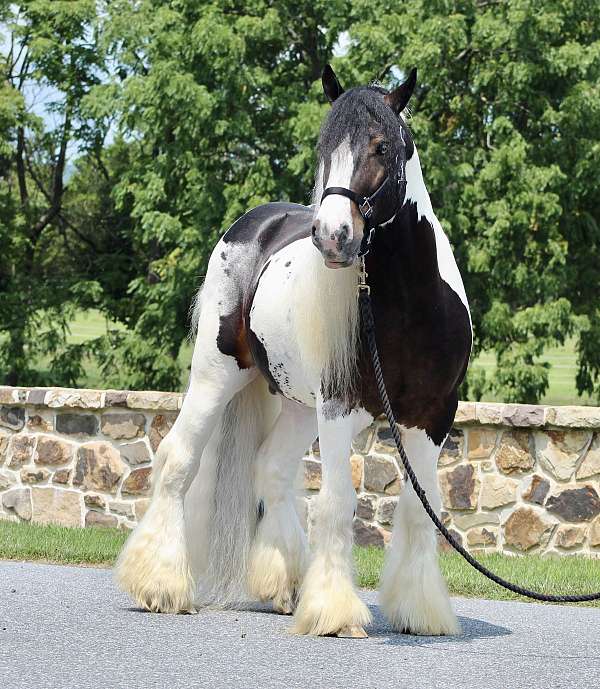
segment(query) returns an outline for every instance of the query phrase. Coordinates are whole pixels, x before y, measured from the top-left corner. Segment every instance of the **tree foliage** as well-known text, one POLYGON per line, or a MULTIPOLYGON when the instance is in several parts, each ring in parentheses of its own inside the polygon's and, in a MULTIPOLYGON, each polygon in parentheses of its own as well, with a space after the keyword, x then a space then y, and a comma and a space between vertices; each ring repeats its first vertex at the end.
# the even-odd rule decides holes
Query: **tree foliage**
POLYGON ((64 124, 52 130, 25 107, 27 91, 5 78, 0 106, 0 239, 10 236, 0 262, 6 295, 0 314, 19 312, 21 290, 29 289, 28 329, 20 330, 22 362, 6 348, 19 337, 1 339, 0 367, 6 380, 30 381, 26 348, 40 317, 56 306, 45 348, 53 353, 55 374, 74 379, 90 352, 102 362, 107 385, 177 388, 181 382, 177 356, 187 334, 189 302, 201 281, 212 246, 229 224, 249 208, 272 198, 309 202, 316 138, 326 108, 319 81, 322 66, 331 59, 346 86, 377 80, 392 87, 412 65, 420 72, 411 121, 434 206, 454 246, 470 300, 475 331, 474 353, 495 351, 497 370, 488 381, 479 373, 468 378, 471 397, 493 392, 509 401, 538 401, 549 384, 543 350, 572 336, 578 341, 578 389, 600 395, 600 310, 597 295, 600 242, 600 9, 594 0, 503 0, 358 0, 350 1, 228 0, 114 0, 102 2, 37 2, 0 4, 9 19, 1 19, 32 55, 28 79, 51 86, 59 95, 53 108, 64 124), (67 348, 63 336, 70 308, 94 306, 126 327, 82 346, 67 348), (60 210, 36 239, 31 230, 46 210, 60 159, 61 135, 68 131, 68 141, 77 144, 79 159, 61 195, 60 210), (32 190, 26 205, 19 195, 19 129, 28 134, 24 157, 37 163, 26 175, 32 190), (48 275, 60 266, 64 280, 49 298, 48 275), (28 250, 32 268, 22 270, 28 250))

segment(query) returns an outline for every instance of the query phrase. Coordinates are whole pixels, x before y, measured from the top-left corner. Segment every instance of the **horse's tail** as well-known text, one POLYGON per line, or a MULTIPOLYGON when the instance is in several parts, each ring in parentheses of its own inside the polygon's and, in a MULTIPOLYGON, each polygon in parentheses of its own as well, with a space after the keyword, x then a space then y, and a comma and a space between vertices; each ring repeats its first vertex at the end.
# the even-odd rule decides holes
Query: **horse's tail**
POLYGON ((245 598, 249 553, 259 516, 259 507, 254 485, 255 463, 259 448, 273 424, 281 405, 280 400, 269 392, 266 381, 260 376, 234 396, 226 407, 203 453, 199 471, 185 498, 186 537, 195 580, 199 583, 198 600, 200 604, 222 607, 230 606, 245 598))

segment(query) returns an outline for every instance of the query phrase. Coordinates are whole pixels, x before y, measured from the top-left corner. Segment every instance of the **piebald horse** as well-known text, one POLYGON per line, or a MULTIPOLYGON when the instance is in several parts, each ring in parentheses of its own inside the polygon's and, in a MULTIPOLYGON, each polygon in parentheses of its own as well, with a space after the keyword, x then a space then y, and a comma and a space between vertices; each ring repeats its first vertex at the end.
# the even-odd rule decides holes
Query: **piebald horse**
MULTIPOLYGON (((353 582, 352 539, 356 499, 349 460, 352 440, 382 412, 367 348, 360 334, 357 294, 361 250, 369 249, 365 259, 384 377, 407 453, 435 511, 442 509, 435 466, 457 409, 457 389, 465 374, 472 343, 470 314, 463 283, 448 240, 432 208, 413 139, 402 115, 415 86, 416 70, 391 93, 374 85, 344 91, 330 66, 323 71, 323 87, 332 107, 321 128, 313 205, 269 203, 250 210, 233 224, 215 247, 193 312, 197 333, 188 390, 179 416, 157 451, 151 504, 121 553, 116 572, 120 585, 145 609, 161 612, 193 612, 201 605, 230 606, 248 598, 271 601, 276 612, 293 613, 296 633, 362 637, 371 617, 353 582), (318 435, 322 462, 322 488, 310 506, 310 550, 296 510, 294 486, 300 458, 318 435)), ((435 636, 460 632, 437 561, 435 530, 409 484, 399 496, 381 584, 380 603, 386 616, 397 631, 435 636)))

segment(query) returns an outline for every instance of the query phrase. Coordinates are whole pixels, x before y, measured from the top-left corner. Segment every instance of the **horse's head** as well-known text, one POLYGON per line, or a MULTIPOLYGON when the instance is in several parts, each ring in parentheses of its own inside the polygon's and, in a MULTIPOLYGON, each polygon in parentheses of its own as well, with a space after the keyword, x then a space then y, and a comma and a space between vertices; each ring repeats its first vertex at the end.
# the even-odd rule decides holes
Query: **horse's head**
POLYGON ((323 87, 332 107, 321 129, 318 147, 319 162, 315 187, 315 214, 312 230, 313 243, 321 252, 328 267, 337 268, 351 266, 365 245, 363 239, 371 228, 389 221, 403 203, 406 190, 406 162, 412 155, 414 147, 410 134, 400 114, 410 100, 416 81, 416 69, 412 70, 407 80, 392 92, 375 86, 359 87, 345 92, 329 64, 322 73, 323 87))

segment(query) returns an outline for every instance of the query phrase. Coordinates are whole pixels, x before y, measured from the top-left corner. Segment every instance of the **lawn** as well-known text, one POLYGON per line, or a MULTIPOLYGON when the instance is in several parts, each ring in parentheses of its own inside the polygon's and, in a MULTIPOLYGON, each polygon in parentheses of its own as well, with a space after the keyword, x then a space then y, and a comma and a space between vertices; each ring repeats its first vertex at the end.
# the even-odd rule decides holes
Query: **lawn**
MULTIPOLYGON (((57 563, 83 565, 112 566, 128 534, 115 529, 79 529, 0 521, 0 559, 23 560, 38 560, 57 563)), ((600 589, 600 561, 576 557, 565 557, 554 559, 531 556, 513 558, 497 554, 489 554, 479 558, 495 572, 506 578, 532 589, 548 593, 576 594, 593 592, 600 589)), ((471 568, 455 553, 442 553, 440 557, 441 567, 452 595, 490 599, 519 599, 521 598, 495 585, 471 568)), ((382 549, 355 547, 355 559, 359 585, 365 588, 377 588, 383 561, 382 549)), ((600 606, 600 602, 596 601, 587 605, 600 606)))

